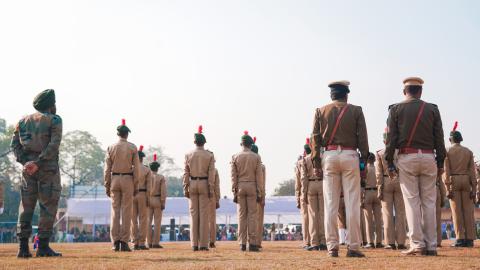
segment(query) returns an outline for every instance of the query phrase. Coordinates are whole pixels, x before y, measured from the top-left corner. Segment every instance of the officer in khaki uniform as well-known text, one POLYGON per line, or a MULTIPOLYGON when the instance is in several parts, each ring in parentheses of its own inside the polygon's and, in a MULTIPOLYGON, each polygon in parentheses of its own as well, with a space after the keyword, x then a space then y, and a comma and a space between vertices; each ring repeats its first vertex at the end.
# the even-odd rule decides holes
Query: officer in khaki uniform
MULTIPOLYGON (((376 164, 376 174, 378 189, 378 197, 381 201, 382 205, 382 209, 386 249, 406 249, 405 243, 406 239, 406 220, 405 207, 399 180, 398 177, 390 179, 388 175, 388 167, 387 162, 385 159, 385 149, 377 151, 376 156, 377 163, 376 164)), ((397 154, 394 154, 394 164, 397 164, 397 154)), ((386 143, 386 138, 387 134, 385 131, 384 136, 384 143, 386 143)))
POLYGON ((437 175, 443 174, 444 161, 446 153, 444 142, 444 137, 440 113, 437 106, 421 100, 423 80, 416 77, 404 79, 404 92, 406 99, 402 102, 389 107, 387 143, 385 154, 388 165, 390 178, 394 179, 397 175, 397 167, 398 165, 398 175, 404 199, 410 240, 410 249, 402 254, 409 255, 422 254, 432 256, 437 256, 436 215, 435 211, 436 205, 436 183, 437 175), (399 148, 397 165, 394 165, 395 150, 399 148))
POLYGON ((140 163, 137 148, 135 145, 127 141, 130 130, 126 125, 124 119, 122 119, 122 124, 117 127, 117 135, 120 137, 118 142, 108 147, 106 153, 104 173, 104 184, 107 196, 111 198, 112 203, 111 220, 110 234, 113 245, 112 250, 117 251, 122 251, 131 252, 128 243, 130 237, 133 209, 134 185, 141 173, 142 164, 140 163))
POLYGON ((153 162, 149 164, 152 174, 148 191, 148 220, 147 241, 150 248, 163 248, 160 244, 161 229, 162 215, 166 205, 167 191, 166 180, 164 176, 157 173, 160 167, 160 163, 157 160, 157 156, 158 155, 154 154, 153 162), (152 222, 154 226, 152 232, 152 222))
POLYGON ((302 227, 303 245, 303 249, 307 249, 311 247, 311 239, 309 231, 309 222, 308 207, 307 203, 304 199, 306 195, 302 193, 301 170, 301 165, 303 162, 303 158, 311 153, 310 142, 308 137, 307 142, 304 146, 304 152, 303 157, 299 156, 295 168, 295 194, 297 201, 297 207, 300 211, 302 218, 302 227))
POLYGON ((247 241, 247 237, 249 244, 249 251, 258 252, 259 248, 256 246, 257 242, 258 232, 257 220, 258 216, 258 203, 262 202, 262 196, 264 192, 262 188, 263 175, 262 164, 260 156, 251 151, 251 148, 254 143, 253 139, 245 132, 241 139, 241 145, 243 150, 232 157, 231 166, 232 188, 234 196, 234 202, 237 203, 238 221, 238 237, 242 252, 246 251, 247 241))
MULTIPOLYGON (((348 230, 347 241, 348 246, 347 257, 365 257, 359 250, 361 242, 360 217, 361 192, 360 187, 360 162, 365 163, 369 152, 367 130, 364 116, 361 107, 347 103, 350 83, 346 81, 337 81, 330 84, 332 103, 316 110, 312 135, 312 160, 317 176, 323 177, 323 190, 324 198, 326 239, 330 257, 338 257, 338 242, 337 219, 339 206, 340 194, 343 189, 346 211, 346 221, 348 230), (323 146, 325 150, 321 158, 320 151, 323 146), (357 149, 361 151, 359 155, 357 149)), ((367 174, 364 169, 361 174, 367 174)))
POLYGON ((211 197, 209 201, 209 232, 210 240, 209 247, 212 248, 216 248, 216 235, 217 231, 216 216, 216 211, 220 206, 220 202, 219 204, 220 198, 220 181, 219 177, 218 170, 215 170, 214 196, 211 197))
POLYGON ((363 209, 365 217, 366 231, 366 236, 368 244, 363 247, 368 248, 383 248, 382 239, 382 226, 383 228, 381 203, 377 196, 378 192, 376 177, 375 172, 375 155, 372 153, 370 153, 367 164, 368 168, 367 169, 368 173, 367 174, 364 191, 364 209, 363 209))
POLYGON ((436 184, 437 190, 436 211, 436 218, 437 240, 437 247, 441 247, 442 239, 441 217, 442 208, 445 206, 446 194, 446 190, 445 186, 442 181, 442 176, 438 174, 436 184))
POLYGON ((322 179, 315 174, 311 155, 306 155, 301 161, 300 165, 302 189, 301 194, 303 194, 303 200, 307 203, 309 219, 309 232, 311 236, 311 247, 307 249, 310 251, 317 250, 327 250, 324 225, 324 200, 322 179))
POLYGON ((61 117, 56 114, 56 104, 55 93, 53 89, 47 89, 36 96, 34 100, 33 105, 37 112, 24 117, 18 123, 15 129, 11 144, 17 162, 23 165, 20 208, 17 226, 17 234, 20 244, 17 258, 28 258, 32 256, 29 250, 28 240, 32 233, 32 220, 37 201, 41 209, 38 226, 39 245, 36 253, 36 257, 57 257, 63 255, 52 250, 48 245, 52 234, 54 222, 57 214, 58 204, 61 192, 61 181, 59 169, 59 148, 61 143, 63 126, 61 117))
POLYGON ((445 176, 444 180, 447 190, 451 208, 455 231, 456 241, 452 246, 455 247, 473 247, 473 242, 476 238, 475 227, 475 221, 472 214, 475 208, 475 191, 477 187, 476 168, 472 151, 461 145, 463 138, 460 132, 456 130, 457 122, 453 130, 450 134, 450 141, 452 145, 447 151, 447 156, 445 160, 445 176))
POLYGON ((213 153, 203 148, 206 141, 201 125, 198 131, 194 136, 194 142, 196 145, 196 149, 187 154, 185 158, 185 166, 183 178, 184 195, 189 198, 190 218, 190 231, 191 243, 193 251, 208 251, 209 233, 209 200, 214 196, 215 176, 215 161, 213 153))
MULTIPOLYGON (((257 224, 258 229, 257 234, 257 240, 256 244, 257 248, 262 248, 263 235, 264 229, 264 217, 265 199, 266 193, 265 195, 266 177, 266 169, 264 164, 263 163, 261 164, 262 168, 263 178, 261 182, 261 190, 265 193, 261 194, 260 193, 261 198, 260 202, 256 205, 258 206, 257 213, 258 217, 257 224)), ((258 147, 255 143, 256 141, 256 137, 254 137, 254 143, 252 146, 252 151, 256 154, 258 154, 258 147)))
MULTIPOLYGON (((147 203, 148 197, 148 189, 152 176, 150 168, 146 166, 141 166, 140 171, 139 177, 134 179, 134 192, 133 207, 132 230, 131 237, 132 235, 132 241, 134 244, 134 250, 148 250, 145 244, 147 234, 147 230, 149 229, 148 223, 148 219, 147 215, 148 209, 147 203)), ((143 151, 143 146, 141 145, 138 152, 139 160, 142 165, 145 155, 143 151)))

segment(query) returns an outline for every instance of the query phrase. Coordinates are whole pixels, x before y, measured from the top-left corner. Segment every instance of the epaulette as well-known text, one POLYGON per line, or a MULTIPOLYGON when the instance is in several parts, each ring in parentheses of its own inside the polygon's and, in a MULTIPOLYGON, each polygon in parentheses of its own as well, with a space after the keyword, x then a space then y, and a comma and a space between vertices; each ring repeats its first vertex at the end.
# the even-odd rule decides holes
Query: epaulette
POLYGON ((60 116, 58 115, 53 115, 52 120, 52 124, 56 125, 62 123, 62 120, 60 116))
POLYGON ((428 103, 436 108, 438 108, 438 106, 436 104, 430 103, 428 103))
POLYGON ((390 111, 390 109, 396 106, 397 104, 398 106, 397 102, 396 104, 392 104, 388 106, 388 111, 390 111))

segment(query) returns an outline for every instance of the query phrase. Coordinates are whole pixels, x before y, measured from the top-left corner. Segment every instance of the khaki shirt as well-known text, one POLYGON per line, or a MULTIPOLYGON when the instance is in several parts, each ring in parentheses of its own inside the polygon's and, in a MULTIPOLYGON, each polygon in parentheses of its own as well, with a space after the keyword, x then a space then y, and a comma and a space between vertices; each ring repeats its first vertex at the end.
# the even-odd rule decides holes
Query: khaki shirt
POLYGON ((138 155, 137 148, 134 144, 129 142, 125 138, 120 138, 118 142, 112 145, 107 148, 105 161, 104 172, 104 184, 107 189, 109 189, 111 184, 112 173, 133 173, 134 182, 138 182, 138 179, 141 174, 140 169, 144 166, 140 163, 138 155))
POLYGON ((458 175, 468 175, 470 178, 470 182, 472 187, 472 191, 475 191, 477 187, 476 170, 473 154, 468 148, 463 146, 459 144, 454 144, 447 150, 447 154, 445 160, 445 176, 444 180, 445 184, 449 190, 452 183, 451 176, 458 175))
POLYGON ((367 164, 367 172, 366 183, 365 188, 372 188, 377 187, 377 182, 375 166, 374 164, 367 164))
POLYGON ((444 141, 444 136, 441 117, 437 105, 426 103, 424 110, 410 145, 408 147, 408 141, 413 127, 423 101, 419 99, 410 98, 400 103, 394 105, 389 109, 388 126, 389 132, 388 132, 386 148, 386 159, 389 163, 389 165, 393 165, 393 161, 395 150, 407 147, 418 149, 431 150, 435 150, 437 163, 437 166, 443 167, 446 153, 444 141))
POLYGON ((165 207, 166 200, 167 196, 167 191, 166 180, 164 176, 159 174, 156 172, 152 172, 152 176, 150 184, 149 192, 150 202, 152 202, 156 198, 160 198, 161 207, 165 207))
MULTIPOLYGON (((349 147, 360 150, 361 158, 366 159, 369 153, 369 149, 367 131, 364 115, 361 107, 350 104, 340 122, 336 133, 330 145, 340 145, 344 147, 349 147)), ((320 151, 321 147, 326 147, 340 113, 347 103, 339 101, 333 101, 332 103, 316 110, 313 126, 312 139, 312 152, 311 154, 315 162, 315 167, 320 168, 320 151)))
POLYGON ((149 167, 148 167, 144 165, 142 166, 140 166, 140 173, 138 178, 134 179, 134 185, 136 192, 141 189, 146 189, 148 193, 149 186, 150 188, 150 183, 152 176, 152 172, 149 167))
POLYGON ((262 193, 260 194, 262 198, 265 198, 266 194, 266 168, 264 164, 262 162, 262 175, 263 175, 261 183, 261 189, 260 189, 262 193))
POLYGON ((318 178, 315 174, 314 168, 314 164, 310 155, 306 155, 308 156, 302 158, 300 161, 300 165, 301 185, 301 195, 305 201, 307 200, 308 188, 309 180, 317 180, 318 178))
MULTIPOLYGON (((385 158, 385 149, 383 149, 376 152, 376 159, 375 168, 377 184, 377 187, 381 187, 384 183, 384 177, 388 177, 389 170, 388 169, 388 164, 385 158)), ((396 150, 394 156, 394 162, 395 166, 397 165, 398 151, 399 150, 396 150)))
POLYGON ((295 174, 295 196, 298 202, 299 201, 300 201, 302 194, 302 190, 301 171, 301 163, 303 162, 303 158, 301 159, 299 159, 295 165, 295 170, 294 168, 295 174))
POLYGON ((220 180, 219 176, 218 171, 219 170, 215 169, 215 177, 214 192, 215 196, 214 196, 216 200, 216 203, 219 203, 220 197, 221 199, 220 188, 220 180))
POLYGON ((11 146, 17 161, 23 165, 27 162, 32 161, 36 162, 39 167, 54 170, 58 170, 59 148, 61 143, 63 126, 61 117, 50 113, 45 113, 37 112, 21 119, 15 127, 14 134, 12 139, 11 146))
POLYGON ((265 190, 263 189, 262 182, 264 178, 261 159, 259 155, 254 153, 249 148, 244 148, 243 150, 232 157, 231 166, 232 188, 233 193, 236 194, 238 190, 238 182, 256 182, 257 190, 257 196, 261 197, 265 195, 265 190))
POLYGON ((214 195, 215 179, 215 161, 213 153, 207 150, 202 147, 198 147, 189 153, 185 157, 185 162, 183 180, 184 193, 187 194, 190 184, 190 177, 208 177, 208 186, 210 194, 214 195))

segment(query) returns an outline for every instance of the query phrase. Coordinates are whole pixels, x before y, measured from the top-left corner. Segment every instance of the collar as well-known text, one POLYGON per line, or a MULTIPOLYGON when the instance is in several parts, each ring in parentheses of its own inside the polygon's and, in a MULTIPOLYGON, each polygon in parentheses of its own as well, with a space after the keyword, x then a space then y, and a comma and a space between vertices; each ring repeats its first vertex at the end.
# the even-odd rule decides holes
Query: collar
POLYGON ((121 137, 120 136, 119 141, 125 142, 128 140, 126 139, 121 137))
POLYGON ((196 150, 205 150, 204 147, 205 146, 196 146, 196 150))

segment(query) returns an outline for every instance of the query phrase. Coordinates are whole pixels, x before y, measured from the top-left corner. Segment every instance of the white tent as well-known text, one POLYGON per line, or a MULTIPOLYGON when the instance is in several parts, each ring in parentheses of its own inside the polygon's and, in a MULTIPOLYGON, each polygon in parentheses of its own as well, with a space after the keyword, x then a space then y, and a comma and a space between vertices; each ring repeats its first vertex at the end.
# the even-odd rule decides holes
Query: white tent
MULTIPOLYGON (((111 203, 110 199, 106 197, 98 198, 74 198, 68 199, 67 206, 68 206, 66 215, 70 217, 81 218, 84 224, 96 224, 101 225, 110 223, 111 203)), ((299 224, 301 221, 300 211, 296 208, 296 199, 292 196, 281 196, 279 197, 272 197, 266 198, 265 215, 265 223, 299 224)), ((164 225, 170 224, 170 219, 174 218, 176 224, 189 224, 189 216, 188 199, 181 197, 172 197, 167 199, 166 208, 163 214, 162 223, 164 225)), ((220 207, 217 211, 217 224, 237 224, 237 209, 231 198, 220 200, 220 207)))

